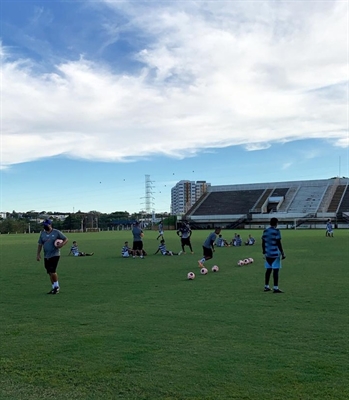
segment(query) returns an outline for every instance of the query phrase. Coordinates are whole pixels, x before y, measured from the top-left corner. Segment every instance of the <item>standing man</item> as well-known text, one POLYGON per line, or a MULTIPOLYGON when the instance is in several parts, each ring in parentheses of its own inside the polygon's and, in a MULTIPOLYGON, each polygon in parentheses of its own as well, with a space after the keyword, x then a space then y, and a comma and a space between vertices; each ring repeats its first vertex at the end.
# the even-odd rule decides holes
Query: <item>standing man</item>
POLYGON ((281 233, 277 228, 278 222, 278 218, 271 218, 270 223, 270 227, 266 228, 263 232, 262 239, 262 248, 265 261, 265 266, 266 270, 265 275, 265 284, 264 291, 267 292, 272 290, 269 286, 269 282, 272 271, 274 284, 273 289, 273 293, 284 293, 278 288, 279 270, 281 267, 281 259, 285 259, 285 256, 281 242, 281 233))
POLYGON ((217 237, 220 233, 221 232, 221 228, 220 227, 216 227, 214 231, 215 232, 210 233, 203 245, 203 257, 202 259, 198 261, 199 266, 201 269, 204 265, 205 261, 209 260, 213 258, 214 246, 215 241, 217 237))
POLYGON ((132 246, 133 254, 133 259, 138 253, 140 256, 140 258, 144 258, 145 252, 143 249, 143 241, 142 239, 144 235, 142 230, 138 222, 136 222, 133 227, 132 231, 133 237, 133 248, 132 246))
POLYGON ((191 236, 192 232, 189 225, 186 221, 183 221, 180 227, 177 231, 177 235, 181 238, 181 241, 182 253, 185 254, 185 246, 189 246, 192 255, 193 253, 193 251, 191 243, 191 236))
POLYGON ((163 226, 163 221, 160 221, 158 226, 158 230, 159 236, 158 234, 157 240, 161 237, 162 240, 164 240, 164 236, 162 235, 164 235, 163 226))
POLYGON ((44 229, 39 236, 37 252, 37 261, 41 261, 41 253, 42 247, 44 250, 44 266, 48 274, 49 274, 52 287, 51 291, 47 294, 58 294, 60 289, 58 280, 58 276, 56 271, 60 257, 60 250, 68 241, 67 237, 63 233, 56 229, 53 229, 51 220, 47 219, 43 223, 43 227, 44 229), (55 245, 55 241, 58 239, 64 240, 59 244, 55 245))

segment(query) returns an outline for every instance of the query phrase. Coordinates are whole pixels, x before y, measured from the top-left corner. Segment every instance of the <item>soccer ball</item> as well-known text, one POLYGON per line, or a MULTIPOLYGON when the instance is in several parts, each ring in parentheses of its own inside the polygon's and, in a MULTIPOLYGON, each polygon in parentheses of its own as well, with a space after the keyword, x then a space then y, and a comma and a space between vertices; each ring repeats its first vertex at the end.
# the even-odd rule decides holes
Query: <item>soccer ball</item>
POLYGON ((187 279, 192 280, 195 278, 195 273, 191 272, 190 271, 187 275, 187 279))
POLYGON ((248 259, 244 259, 243 261, 244 265, 246 265, 250 264, 250 260, 248 259))
POLYGON ((238 266, 243 266, 244 265, 244 261, 242 260, 240 260, 237 262, 238 266))
POLYGON ((219 271, 219 267, 216 265, 215 264, 212 268, 212 272, 218 272, 219 271))
POLYGON ((54 243, 54 246, 58 248, 63 242, 63 240, 61 239, 56 239, 54 243))
POLYGON ((204 266, 202 269, 201 267, 200 273, 204 275, 205 275, 209 272, 208 271, 204 266))
POLYGON ((253 258, 249 258, 250 263, 253 263, 254 261, 254 259, 253 258))

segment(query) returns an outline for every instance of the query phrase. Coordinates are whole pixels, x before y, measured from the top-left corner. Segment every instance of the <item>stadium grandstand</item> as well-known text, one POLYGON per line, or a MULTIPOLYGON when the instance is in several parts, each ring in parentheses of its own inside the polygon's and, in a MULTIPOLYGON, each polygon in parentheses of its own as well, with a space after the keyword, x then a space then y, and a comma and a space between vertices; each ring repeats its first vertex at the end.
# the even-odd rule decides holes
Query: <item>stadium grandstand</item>
POLYGON ((336 228, 349 228, 349 179, 344 177, 319 180, 296 181, 282 182, 210 186, 208 189, 188 211, 182 218, 188 220, 193 228, 200 229, 212 228, 219 225, 228 229, 254 229, 263 228, 268 225, 271 217, 279 218, 279 228, 324 228, 327 221, 330 217, 336 228))

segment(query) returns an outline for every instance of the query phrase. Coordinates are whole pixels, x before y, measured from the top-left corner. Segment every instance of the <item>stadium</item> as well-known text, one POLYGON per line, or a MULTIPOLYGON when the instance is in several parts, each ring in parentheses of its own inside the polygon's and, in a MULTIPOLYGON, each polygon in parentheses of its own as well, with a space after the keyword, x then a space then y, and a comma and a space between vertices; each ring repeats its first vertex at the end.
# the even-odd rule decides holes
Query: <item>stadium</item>
POLYGON ((349 178, 330 178, 332 179, 246 184, 210 186, 201 197, 188 211, 183 218, 189 221, 192 227, 198 229, 207 229, 218 225, 230 229, 254 229, 263 228, 268 224, 271 217, 279 218, 279 228, 324 228, 326 220, 330 218, 333 222, 336 228, 349 228, 349 178))

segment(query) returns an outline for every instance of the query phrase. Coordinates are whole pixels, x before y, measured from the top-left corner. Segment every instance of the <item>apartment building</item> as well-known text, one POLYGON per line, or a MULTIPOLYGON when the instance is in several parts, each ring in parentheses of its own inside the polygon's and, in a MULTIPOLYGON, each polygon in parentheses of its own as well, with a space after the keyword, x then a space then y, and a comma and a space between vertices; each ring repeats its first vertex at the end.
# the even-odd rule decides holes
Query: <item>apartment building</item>
POLYGON ((171 190, 171 215, 182 215, 186 213, 206 191, 211 184, 204 181, 198 181, 180 180, 171 190))

